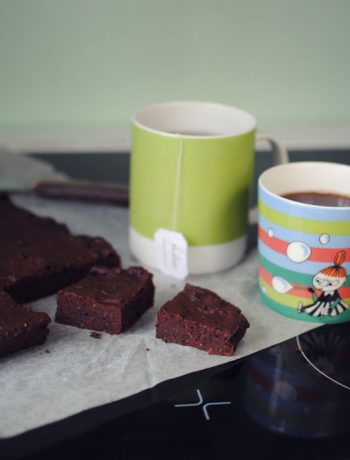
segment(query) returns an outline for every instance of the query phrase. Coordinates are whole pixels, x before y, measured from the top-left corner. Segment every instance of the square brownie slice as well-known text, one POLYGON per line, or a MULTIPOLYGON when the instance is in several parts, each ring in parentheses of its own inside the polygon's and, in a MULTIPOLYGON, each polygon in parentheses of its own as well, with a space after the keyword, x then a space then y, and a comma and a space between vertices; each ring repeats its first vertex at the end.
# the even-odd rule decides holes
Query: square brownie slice
POLYGON ((35 312, 31 308, 18 305, 4 292, 0 292, 0 357, 4 356, 12 352, 34 345, 44 343, 49 332, 48 325, 51 321, 49 316, 45 313, 35 312))
POLYGON ((233 355, 239 342, 244 335, 249 324, 239 308, 222 299, 212 291, 186 283, 184 290, 162 306, 158 313, 156 328, 156 337, 168 342, 195 347, 206 351, 210 354, 225 355, 233 355))
POLYGON ((87 276, 80 281, 60 291, 57 297, 56 321, 78 327, 116 334, 123 332, 130 328, 144 312, 153 305, 155 288, 152 279, 152 274, 140 267, 131 267, 126 269, 103 267, 98 266, 92 268, 87 276))

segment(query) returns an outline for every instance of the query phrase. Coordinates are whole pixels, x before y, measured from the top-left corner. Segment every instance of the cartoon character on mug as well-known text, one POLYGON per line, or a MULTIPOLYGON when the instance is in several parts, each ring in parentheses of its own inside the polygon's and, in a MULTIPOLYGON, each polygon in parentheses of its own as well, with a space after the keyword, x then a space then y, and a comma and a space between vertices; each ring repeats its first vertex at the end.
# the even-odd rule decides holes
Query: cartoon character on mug
POLYGON ((349 307, 341 297, 338 290, 346 281, 347 277, 347 273, 344 267, 340 266, 344 263, 346 256, 346 251, 339 251, 334 258, 334 265, 326 267, 314 276, 313 281, 314 289, 312 286, 307 290, 312 293, 313 304, 303 306, 301 302, 298 307, 298 312, 304 312, 314 317, 322 317, 329 316, 334 317, 340 314, 349 308, 349 307), (314 288, 322 292, 318 297, 314 288))

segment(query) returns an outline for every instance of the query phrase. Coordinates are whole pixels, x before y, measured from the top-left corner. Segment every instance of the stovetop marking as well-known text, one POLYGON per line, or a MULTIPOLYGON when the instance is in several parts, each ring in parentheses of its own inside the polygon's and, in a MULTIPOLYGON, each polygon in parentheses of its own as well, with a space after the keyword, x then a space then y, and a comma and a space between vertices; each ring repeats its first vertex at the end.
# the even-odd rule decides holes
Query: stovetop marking
MULTIPOLYGON (((210 418, 207 408, 211 406, 226 405, 231 405, 231 401, 219 401, 217 402, 211 402, 204 404, 202 408, 205 419, 209 422, 210 418)), ((204 401, 200 390, 198 389, 196 390, 198 398, 198 401, 194 403, 176 404, 173 406, 177 408, 182 407, 197 407, 202 405, 204 401)))

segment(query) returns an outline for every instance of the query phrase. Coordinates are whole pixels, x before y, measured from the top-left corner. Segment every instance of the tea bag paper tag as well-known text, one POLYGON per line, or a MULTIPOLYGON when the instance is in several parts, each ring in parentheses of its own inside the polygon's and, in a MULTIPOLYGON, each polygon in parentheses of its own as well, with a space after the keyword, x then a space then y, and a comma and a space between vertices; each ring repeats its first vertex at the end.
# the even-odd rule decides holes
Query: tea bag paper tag
POLYGON ((183 234, 178 232, 165 229, 158 229, 155 233, 154 239, 157 265, 158 267, 163 273, 178 279, 183 279, 187 277, 188 273, 188 244, 183 234))

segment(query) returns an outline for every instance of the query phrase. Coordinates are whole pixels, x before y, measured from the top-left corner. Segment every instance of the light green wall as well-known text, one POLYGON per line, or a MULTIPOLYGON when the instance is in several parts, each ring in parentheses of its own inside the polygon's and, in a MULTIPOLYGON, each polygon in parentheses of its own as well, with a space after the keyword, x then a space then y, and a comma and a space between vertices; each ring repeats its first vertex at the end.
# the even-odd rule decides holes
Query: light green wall
POLYGON ((23 126, 67 126, 127 124, 130 116, 137 107, 162 100, 181 99, 211 100, 237 105, 254 113, 262 124, 338 122, 350 121, 350 0, 0 0, 0 127, 23 126))

